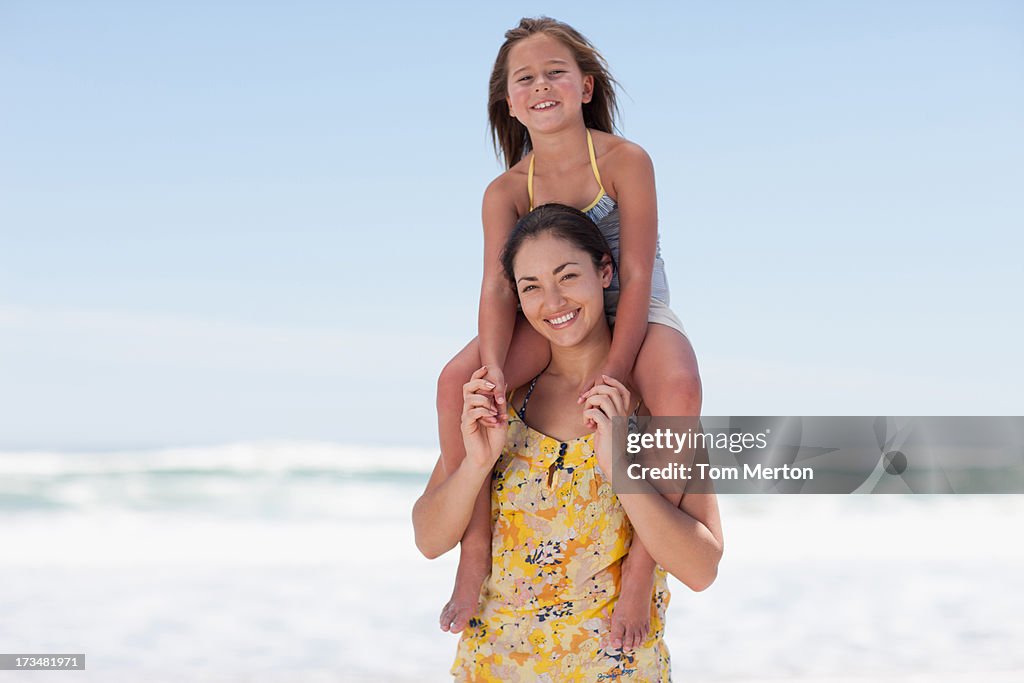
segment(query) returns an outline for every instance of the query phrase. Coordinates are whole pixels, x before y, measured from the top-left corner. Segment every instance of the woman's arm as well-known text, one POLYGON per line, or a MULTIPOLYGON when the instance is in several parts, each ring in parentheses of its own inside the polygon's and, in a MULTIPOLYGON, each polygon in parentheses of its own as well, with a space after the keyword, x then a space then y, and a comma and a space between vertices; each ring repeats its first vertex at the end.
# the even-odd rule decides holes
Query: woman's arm
POLYGON ((450 476, 444 471, 443 460, 439 457, 423 494, 413 506, 413 521, 416 546, 426 558, 435 559, 452 549, 459 543, 467 528, 473 511, 474 502, 484 483, 490 475, 491 468, 478 465, 465 458, 450 476))
POLYGON ((620 235, 619 274, 620 294, 611 348, 604 373, 622 379, 632 371, 636 358, 647 332, 652 274, 657 246, 657 204, 653 164, 645 151, 634 143, 624 142, 615 149, 613 166, 616 170, 613 187, 620 214, 620 235))
POLYGON ((492 383, 485 379, 486 368, 482 367, 475 372, 463 388, 464 403, 460 426, 467 455, 453 473, 444 472, 443 460, 439 458, 423 494, 413 507, 413 520, 416 545, 427 558, 434 559, 457 545, 463 536, 471 518, 475 501, 505 445, 508 426, 506 422, 493 423, 495 411, 491 406, 492 383))
POLYGON ((618 497, 637 534, 655 561, 692 590, 701 591, 710 586, 716 578, 718 565, 723 553, 724 546, 717 500, 714 493, 684 494, 678 507, 674 506, 653 487, 648 484, 650 491, 643 493, 621 493, 618 497))
MULTIPOLYGON (((655 561, 692 590, 699 591, 706 589, 716 578, 718 564, 722 556, 724 544, 717 501, 710 482, 706 482, 707 492, 684 494, 678 506, 674 505, 646 480, 641 479, 630 482, 630 490, 634 491, 643 486, 648 490, 617 495, 638 536, 655 561)), ((614 453, 612 418, 627 416, 631 398, 626 386, 606 375, 587 400, 584 416, 596 422, 595 448, 599 466, 610 478, 614 453)))

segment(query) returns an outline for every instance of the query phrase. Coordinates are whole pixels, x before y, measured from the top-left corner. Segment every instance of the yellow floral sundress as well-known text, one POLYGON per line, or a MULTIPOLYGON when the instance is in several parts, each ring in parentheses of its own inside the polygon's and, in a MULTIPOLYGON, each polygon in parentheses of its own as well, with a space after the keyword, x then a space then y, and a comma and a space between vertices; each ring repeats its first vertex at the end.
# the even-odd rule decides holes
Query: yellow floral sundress
POLYGON ((605 681, 670 682, 669 652, 663 640, 665 610, 669 600, 665 570, 657 566, 651 608, 651 630, 644 644, 632 652, 603 647, 619 591, 622 561, 630 547, 633 531, 616 494, 596 465, 592 434, 564 443, 530 428, 522 419, 533 384, 518 415, 510 407, 507 445, 492 473, 492 571, 482 589, 480 608, 462 635, 451 671, 456 680, 513 683, 601 682, 605 681))

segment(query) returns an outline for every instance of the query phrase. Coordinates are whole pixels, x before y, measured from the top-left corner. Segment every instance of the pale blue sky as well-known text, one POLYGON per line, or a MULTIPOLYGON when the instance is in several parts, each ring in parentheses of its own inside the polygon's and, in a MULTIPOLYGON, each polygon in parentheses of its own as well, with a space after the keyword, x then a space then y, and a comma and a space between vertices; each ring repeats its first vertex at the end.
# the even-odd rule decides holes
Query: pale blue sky
POLYGON ((662 242, 676 309, 689 330, 702 365, 708 414, 1020 414, 1024 339, 1019 300, 1024 287, 1024 4, 1009 2, 860 2, 602 3, 223 3, 7 2, 0 4, 0 448, 112 448, 259 439, 310 439, 373 444, 434 444, 433 385, 441 365, 474 333, 480 268, 479 203, 484 186, 500 170, 486 134, 486 82, 503 33, 525 15, 549 14, 575 25, 603 51, 623 86, 621 131, 650 152, 658 175, 662 242))

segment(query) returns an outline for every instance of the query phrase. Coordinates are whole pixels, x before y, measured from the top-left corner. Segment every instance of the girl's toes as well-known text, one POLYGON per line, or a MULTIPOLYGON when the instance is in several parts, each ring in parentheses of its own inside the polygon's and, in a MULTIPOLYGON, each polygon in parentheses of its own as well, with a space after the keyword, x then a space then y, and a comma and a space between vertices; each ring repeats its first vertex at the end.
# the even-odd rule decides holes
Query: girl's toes
POLYGON ((443 607, 439 620, 441 630, 446 632, 450 631, 453 619, 454 606, 451 601, 443 607))
POLYGON ((624 643, 625 631, 625 626, 613 617, 611 624, 610 632, 608 638, 608 644, 611 649, 622 649, 624 643))
POLYGON ((457 612, 453 617, 450 630, 453 633, 458 633, 464 630, 468 624, 470 616, 470 610, 467 608, 463 608, 457 612))
POLYGON ((639 646, 638 630, 635 625, 631 625, 628 631, 628 636, 624 645, 624 649, 633 650, 639 646))

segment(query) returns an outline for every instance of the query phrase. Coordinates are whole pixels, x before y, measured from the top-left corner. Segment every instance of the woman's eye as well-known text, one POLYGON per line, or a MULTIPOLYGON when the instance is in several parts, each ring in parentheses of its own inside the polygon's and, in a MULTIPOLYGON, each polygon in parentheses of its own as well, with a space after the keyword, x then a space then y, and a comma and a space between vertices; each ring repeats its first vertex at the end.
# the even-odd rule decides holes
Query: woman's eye
POLYGON ((528 285, 521 289, 521 293, 526 293, 534 289, 536 289, 536 286, 532 285, 528 285))
POLYGON ((562 278, 563 281, 570 278, 575 278, 577 275, 574 273, 567 273, 569 274, 565 274, 562 278))

